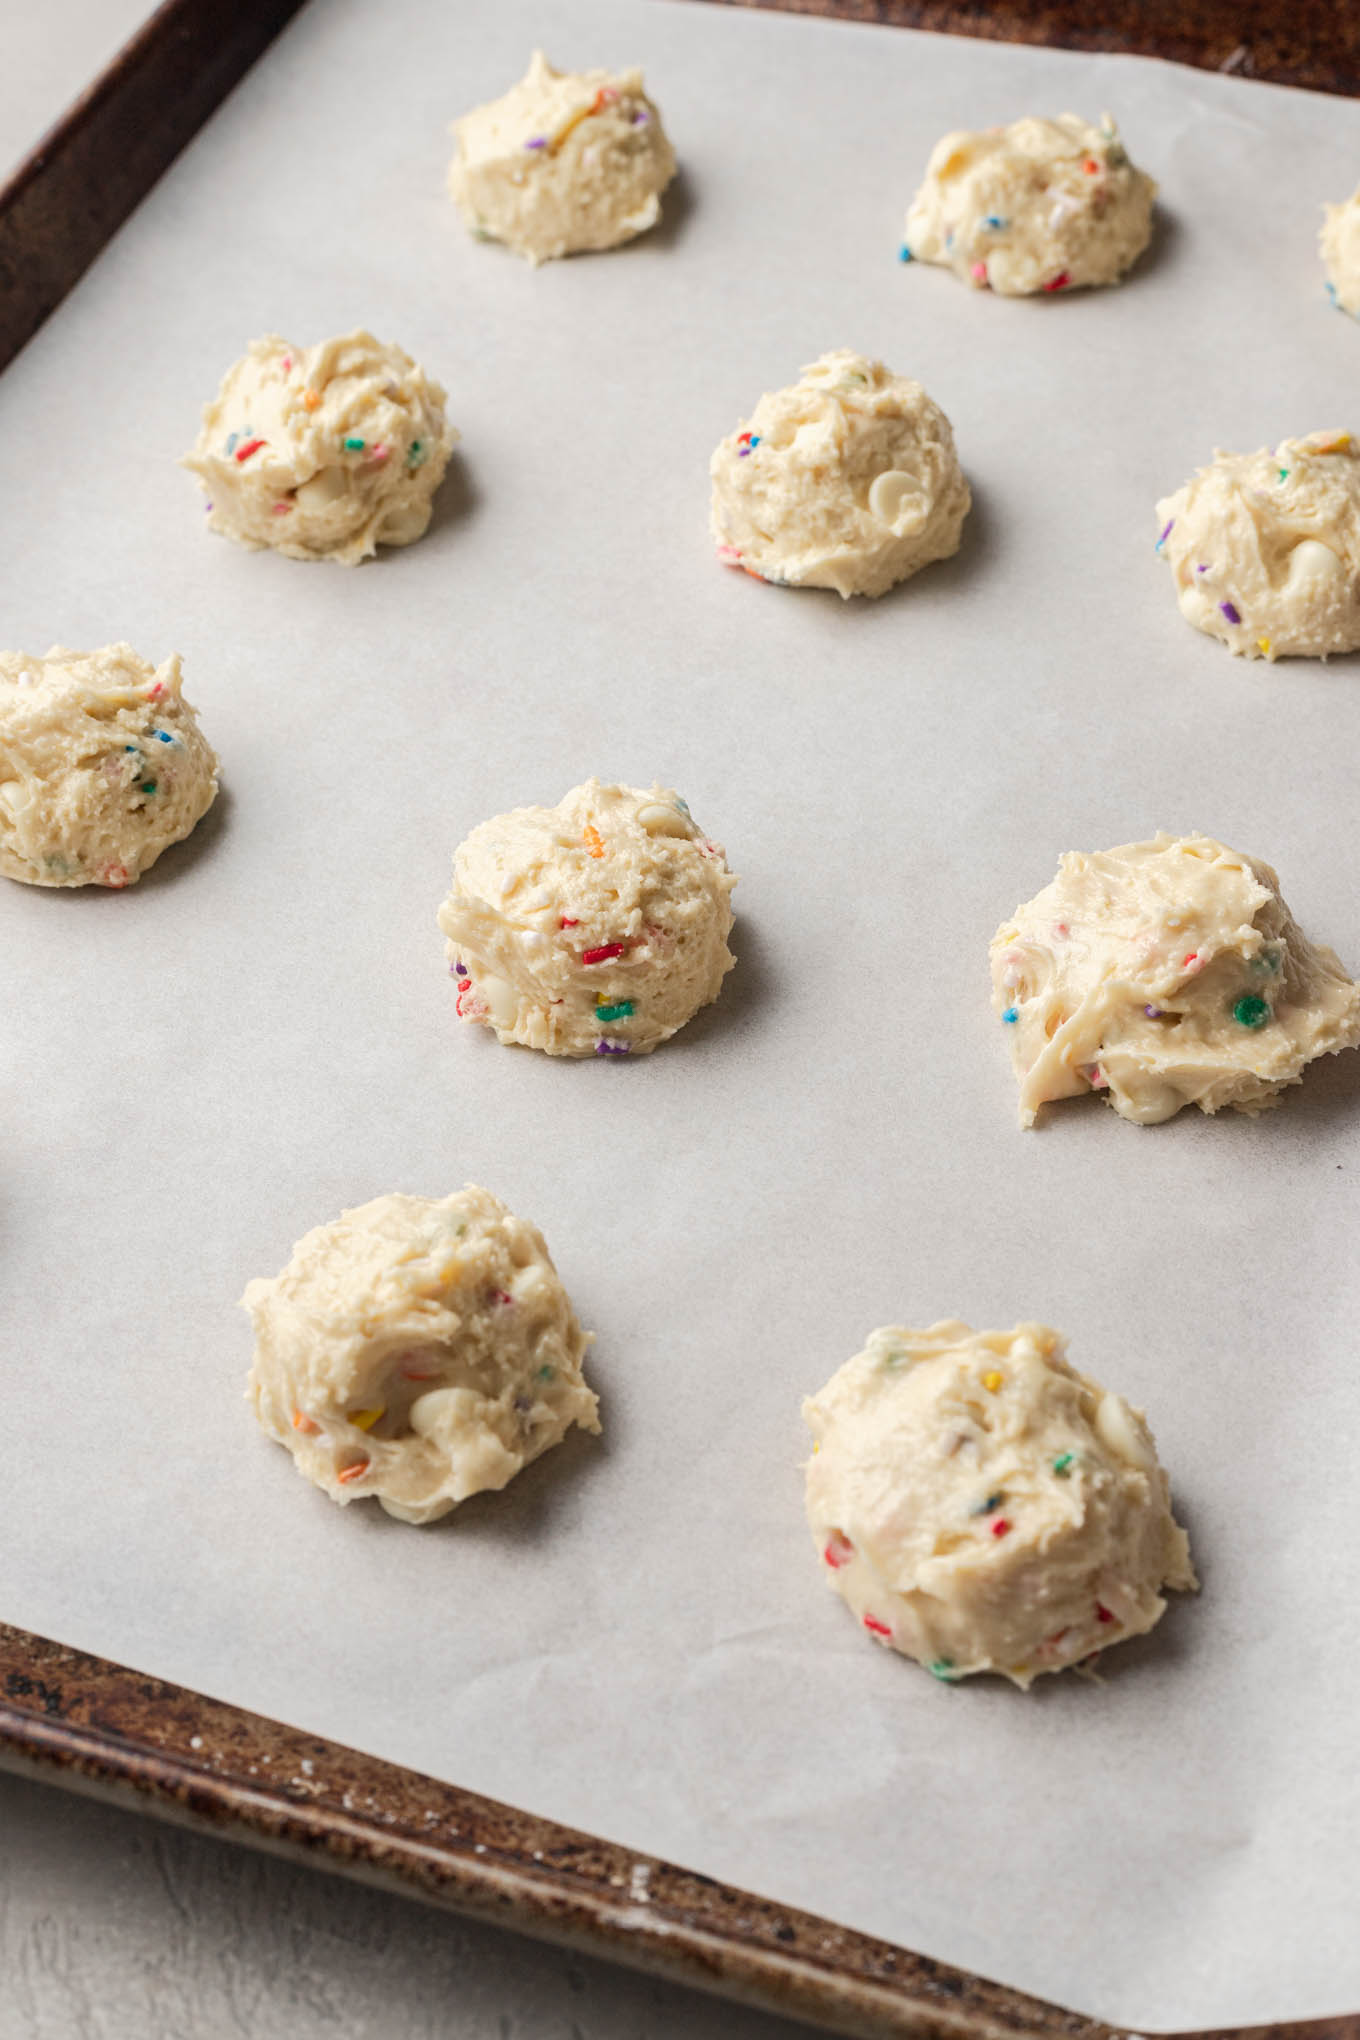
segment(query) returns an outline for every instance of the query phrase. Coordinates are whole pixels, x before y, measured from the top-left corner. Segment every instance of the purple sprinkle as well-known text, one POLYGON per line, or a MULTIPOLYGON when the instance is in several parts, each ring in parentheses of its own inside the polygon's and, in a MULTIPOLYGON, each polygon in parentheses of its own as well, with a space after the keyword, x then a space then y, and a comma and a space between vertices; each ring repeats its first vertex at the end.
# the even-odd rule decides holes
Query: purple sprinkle
POLYGON ((1160 550, 1173 528, 1175 520, 1174 518, 1168 521, 1159 538, 1155 549, 1160 550))
POLYGON ((1196 571, 1199 574, 1205 574, 1210 570, 1207 564, 1201 564, 1197 566, 1196 571))
POLYGON ((460 962, 456 962, 452 967, 453 974, 460 977, 466 976, 468 974, 465 966, 460 962))
POLYGON ((1227 620, 1232 624, 1236 625, 1241 623, 1241 615, 1231 602, 1225 601, 1219 604, 1219 608, 1227 620))
POLYGON ((639 110, 632 116, 632 125, 640 125, 647 124, 649 117, 646 110, 639 110))
POLYGON ((1150 1018, 1160 1017, 1162 1009, 1149 1004, 1144 1007, 1145 1015, 1150 1018))
POLYGON ((601 1039, 596 1042, 595 1051, 596 1055, 613 1055, 628 1054, 630 1046, 629 1042, 605 1039, 601 1039))
POLYGON ((547 147, 547 139, 544 137, 536 137, 526 141, 524 145, 526 149, 535 150, 541 149, 547 147))

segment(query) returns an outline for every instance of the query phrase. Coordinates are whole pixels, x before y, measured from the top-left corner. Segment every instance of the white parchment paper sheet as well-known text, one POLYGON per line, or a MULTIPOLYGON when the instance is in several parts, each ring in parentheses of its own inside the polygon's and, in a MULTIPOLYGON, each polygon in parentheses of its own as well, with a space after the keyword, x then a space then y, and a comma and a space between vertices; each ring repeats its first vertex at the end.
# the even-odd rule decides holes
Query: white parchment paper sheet
POLYGON ((330 3, 305 11, 1 383, 3 642, 177 648, 225 773, 216 814, 131 893, 4 890, 2 1240, 6 1434, 0 1615, 1132 2026, 1191 2025, 1324 2014, 1360 2004, 1354 1737, 1357 1057, 1321 1066, 1275 1116, 1134 1129, 1091 1100, 1023 1137, 984 969, 990 932, 1074 848, 1198 826, 1276 862, 1303 925, 1360 966, 1360 683, 1355 662, 1243 666, 1180 622, 1154 542, 1153 501, 1211 453, 1356 419, 1360 331, 1326 307, 1313 242, 1319 207, 1357 176, 1355 106, 1170 68, 683 5, 330 3), (983 1326, 1045 1317, 1071 1333, 1075 1361, 1149 1408, 1205 1587, 1113 1660, 1107 1683, 947 1689, 866 1641, 822 1583, 801 1517, 799 1402, 878 1324, 958 1313, 983 1326), (328 1504, 256 1432, 240 1396, 250 1339, 235 1298, 312 1224, 390 1187, 439 1194, 471 1177, 540 1222, 587 1324, 606 1425, 431 1532, 328 1504), (515 802, 552 799, 589 772, 679 785, 739 870, 739 966, 720 1005, 650 1061, 561 1065, 459 1028, 433 917, 460 834, 515 802), (223 368, 262 329, 308 341, 363 320, 443 378, 465 441, 429 538, 355 572, 248 554, 207 535, 193 483, 173 466, 223 368), (873 606, 765 588, 716 566, 706 537, 706 460, 719 435, 823 348, 849 342, 922 379, 952 417, 977 500, 961 555, 873 606), (941 131, 1061 108, 1112 109, 1165 194, 1156 252, 1118 292, 1008 304, 896 260, 902 210, 941 131), (662 231, 623 253, 531 270, 463 233, 443 193, 447 118, 508 86, 540 39, 560 63, 644 62, 685 164, 662 231))

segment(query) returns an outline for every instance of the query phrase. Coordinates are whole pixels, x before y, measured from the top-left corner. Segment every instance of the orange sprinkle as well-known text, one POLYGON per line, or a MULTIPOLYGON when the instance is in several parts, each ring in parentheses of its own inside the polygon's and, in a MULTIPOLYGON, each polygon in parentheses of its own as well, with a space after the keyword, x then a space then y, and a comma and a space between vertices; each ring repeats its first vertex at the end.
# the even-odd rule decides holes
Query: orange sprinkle
POLYGON ((603 858, 605 854, 603 841, 598 831, 593 824, 587 823, 582 835, 591 858, 603 858))
POLYGON ((292 1419, 293 1428, 306 1435, 313 1435, 319 1432, 320 1426, 311 1418, 299 1409, 294 1408, 292 1419))
POLYGON ((320 392, 313 388, 309 388, 304 391, 302 400, 305 406, 309 411, 313 411, 321 406, 322 398, 320 392))
POLYGON ((1085 173, 1091 175, 1099 174, 1100 165, 1094 158, 1088 157, 1083 161, 1082 167, 1085 173))
POLYGON ((371 1462, 366 1458, 339 1471, 337 1477, 341 1483, 348 1483, 360 1477, 368 1471, 371 1462))

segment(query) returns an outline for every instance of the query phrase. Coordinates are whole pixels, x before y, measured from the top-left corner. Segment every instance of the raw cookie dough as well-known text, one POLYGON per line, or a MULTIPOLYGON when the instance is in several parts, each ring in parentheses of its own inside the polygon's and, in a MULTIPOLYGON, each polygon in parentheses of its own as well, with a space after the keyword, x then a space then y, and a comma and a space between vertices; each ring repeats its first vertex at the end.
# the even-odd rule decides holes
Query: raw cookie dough
POLYGON ((748 424, 722 441, 712 456, 711 532, 722 562, 777 584, 833 588, 842 596, 878 596, 927 565, 955 554, 972 497, 956 455, 950 422, 918 382, 893 375, 879 362, 843 348, 828 353, 805 369, 799 383, 761 397, 748 424))
POLYGON ((1327 656, 1360 648, 1360 462, 1349 432, 1327 430, 1243 456, 1216 450, 1214 462, 1155 507, 1159 532, 1155 550, 1171 564, 1181 612, 1190 623, 1245 657, 1327 656))
POLYGON ((560 1441, 573 1424, 598 1434, 597 1398, 585 1383, 580 1366, 588 1343, 539 1233, 485 1189, 469 1185, 442 1200, 390 1193, 307 1233, 278 1277, 250 1281, 241 1300, 253 1320, 257 1343, 247 1389, 262 1427, 293 1454, 298 1470, 339 1504, 374 1496, 388 1513, 410 1523, 432 1522, 481 1490, 502 1488, 529 1462, 560 1441))
POLYGON ((1326 290, 1334 305, 1351 316, 1360 319, 1360 188, 1348 200, 1324 207, 1325 220, 1318 240, 1327 275, 1326 290))
POLYGON ((56 645, 43 657, 0 651, 0 873, 27 883, 60 888, 94 884, 119 889, 136 882, 169 845, 187 836, 211 805, 217 791, 217 758, 198 727, 195 711, 183 697, 178 654, 154 668, 124 642, 83 653, 56 645))
POLYGON ((1168 1482, 1142 1414, 1069 1366, 1061 1337, 1040 1323, 1023 1323, 1010 1332, 981 1332, 953 1319, 920 1331, 890 1326, 871 1333, 865 1351, 845 1363, 802 1411, 817 1444, 806 1469, 807 1513, 827 1579, 874 1638, 915 1659, 945 1682, 982 1672, 998 1672, 1022 1687, 1154 1626, 1165 1610, 1162 1590, 1196 1588, 1186 1535, 1172 1518, 1168 1482))
POLYGON ((1261 1111, 1317 1057, 1360 1044, 1360 989, 1346 977, 1334 952, 1305 938, 1281 898, 1274 870, 1203 835, 1175 839, 1161 832, 1151 841, 1062 857, 1057 878, 999 929, 990 946, 994 1009, 1007 1030, 1020 1090, 1020 1123, 1028 1128, 1044 1102, 1104 1090, 1120 1116, 1144 1125, 1162 1122, 1190 1103, 1209 1114, 1228 1106, 1251 1113, 1261 1111))
POLYGON ((445 392, 401 349, 360 330, 307 348, 297 348, 275 334, 256 340, 227 373, 215 399, 205 407, 198 441, 182 463, 199 475, 209 499, 209 527, 253 549, 270 547, 293 558, 357 564, 381 544, 402 546, 419 539, 429 525, 432 501, 459 433, 445 421, 445 392))
POLYGON ((1009 296, 1117 283, 1149 242, 1156 183, 1130 163, 1109 115, 1097 127, 1070 113, 1053 119, 1025 117, 1004 128, 947 133, 931 152, 925 180, 908 210, 901 256, 950 267, 965 282, 1009 296))
POLYGON ((449 171, 449 190, 467 225, 478 238, 499 240, 534 264, 576 252, 610 249, 650 229, 660 216, 660 195, 675 174, 676 161, 657 109, 644 92, 641 71, 560 73, 536 50, 524 79, 498 100, 476 108, 452 126, 458 144, 449 171))
POLYGON ((458 988, 457 1011, 463 1020, 491 1026, 502 1043, 520 1043, 562 1056, 648 1054, 718 996, 724 975, 736 962, 726 944, 733 921, 729 895, 736 883, 721 846, 706 838, 675 791, 656 784, 647 791, 590 780, 568 792, 556 807, 533 806, 513 810, 477 826, 455 852, 453 888, 437 914, 458 988))

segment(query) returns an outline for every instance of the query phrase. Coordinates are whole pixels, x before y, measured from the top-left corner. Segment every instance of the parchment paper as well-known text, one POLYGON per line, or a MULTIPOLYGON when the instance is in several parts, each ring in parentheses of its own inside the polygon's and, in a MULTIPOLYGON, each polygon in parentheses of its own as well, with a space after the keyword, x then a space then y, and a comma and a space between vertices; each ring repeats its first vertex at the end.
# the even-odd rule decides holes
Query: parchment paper
POLYGON ((1321 205, 1355 183, 1355 106, 1186 70, 683 5, 330 3, 300 17, 0 384, 5 643, 178 647, 227 788, 199 835, 126 895, 3 889, 3 1616, 1140 2029, 1322 2015, 1359 2005, 1354 1280, 1360 1057, 1322 1065, 1275 1116, 1131 1128, 1093 1099, 1023 1137, 985 971, 988 936, 1070 849, 1199 826, 1276 863, 1302 924, 1360 967, 1358 662, 1243 665, 1181 623, 1154 542, 1153 502, 1212 452, 1356 420, 1360 330, 1326 307, 1313 242, 1321 205), (1107 1682, 946 1688, 865 1640, 821 1581, 801 1514, 799 1403, 879 1324, 958 1314, 986 1327, 1037 1315, 1069 1331, 1075 1361, 1149 1409, 1204 1581, 1147 1642, 1111 1654, 1107 1682), (541 1224, 587 1325, 606 1426, 430 1532, 329 1504, 257 1432, 241 1398, 250 1338, 235 1298, 312 1224, 390 1187, 437 1194, 481 1180, 541 1224), (459 835, 500 808, 558 796, 589 773, 676 783, 740 872, 737 969, 719 1006, 646 1062, 559 1064, 458 1027, 434 915, 459 835), (226 364, 262 329, 308 341, 364 320, 446 381, 463 455, 426 541, 352 572, 248 554, 206 534, 195 486, 173 465, 226 364), (960 557, 873 605, 769 589, 715 565, 705 531, 708 452, 757 397, 836 344, 857 344, 922 379, 952 418, 977 500, 960 557), (896 259, 902 211, 940 131, 1062 108, 1111 109, 1165 193, 1156 251, 1118 292, 1008 304, 896 259), (643 62, 686 167, 661 231, 623 253, 530 269, 465 235, 443 193, 447 118, 508 86, 540 39, 559 63, 643 62))

